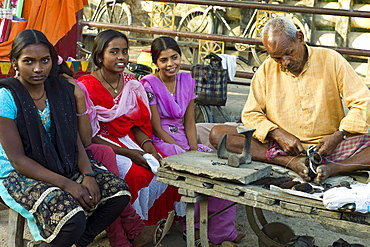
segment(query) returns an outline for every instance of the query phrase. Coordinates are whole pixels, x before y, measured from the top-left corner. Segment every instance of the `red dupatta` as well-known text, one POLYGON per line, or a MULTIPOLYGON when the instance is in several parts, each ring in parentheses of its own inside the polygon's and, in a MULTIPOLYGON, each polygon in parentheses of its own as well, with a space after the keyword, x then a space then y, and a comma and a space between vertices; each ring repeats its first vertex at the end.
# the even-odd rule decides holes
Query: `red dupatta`
POLYGON ((150 111, 147 96, 142 84, 133 77, 123 72, 124 87, 114 99, 107 89, 92 75, 86 75, 79 78, 78 80, 84 84, 94 105, 97 115, 97 120, 99 123, 99 129, 98 134, 108 137, 109 136, 117 138, 129 135, 132 140, 136 140, 132 131, 132 127, 137 126, 150 138, 152 137, 152 128, 150 111))

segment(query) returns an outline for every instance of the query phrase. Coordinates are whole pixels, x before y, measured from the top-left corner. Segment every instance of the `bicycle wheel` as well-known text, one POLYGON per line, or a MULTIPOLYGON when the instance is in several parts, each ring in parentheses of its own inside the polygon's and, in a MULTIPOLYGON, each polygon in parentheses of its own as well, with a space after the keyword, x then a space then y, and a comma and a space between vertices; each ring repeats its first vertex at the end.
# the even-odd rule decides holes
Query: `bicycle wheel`
POLYGON ((210 108, 210 106, 201 105, 196 103, 195 106, 194 112, 195 118, 195 122, 198 123, 213 123, 214 121, 213 113, 212 112, 210 108))
MULTIPOLYGON (((289 17, 296 26, 298 30, 302 31, 305 37, 305 41, 309 41, 310 40, 309 29, 308 25, 305 22, 300 16, 294 14, 284 13, 285 16, 289 17)), ((262 45, 255 45, 251 46, 251 48, 252 53, 253 57, 258 64, 259 65, 261 65, 269 56, 267 52, 265 47, 262 45)), ((258 24, 254 23, 249 34, 249 37, 261 39, 262 37, 262 31, 264 24, 269 20, 260 20, 258 24)))
MULTIPOLYGON (((211 13, 203 9, 199 8, 194 8, 185 14, 185 16, 180 20, 179 25, 177 29, 179 31, 195 32, 206 33, 214 33, 214 19, 212 15, 207 13, 211 13)), ((176 37, 177 41, 189 42, 189 45, 182 46, 182 53, 184 61, 189 64, 193 64, 194 60, 194 56, 198 47, 198 39, 192 38, 180 37, 176 37)))
POLYGON ((129 6, 125 3, 115 3, 113 8, 113 3, 109 3, 108 8, 110 9, 108 10, 106 5, 105 5, 100 9, 96 19, 95 21, 116 24, 127 25, 131 25, 132 23, 132 17, 131 12, 129 6), (111 16, 109 16, 109 15, 111 11, 111 16))

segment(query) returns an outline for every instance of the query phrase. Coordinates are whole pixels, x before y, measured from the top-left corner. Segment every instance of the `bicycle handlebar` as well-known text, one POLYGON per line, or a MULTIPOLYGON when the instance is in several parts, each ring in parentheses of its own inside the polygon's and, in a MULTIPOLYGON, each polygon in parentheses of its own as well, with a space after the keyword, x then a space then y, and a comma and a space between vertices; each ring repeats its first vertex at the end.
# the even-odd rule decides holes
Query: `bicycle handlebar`
POLYGON ((128 62, 127 65, 127 69, 136 74, 143 75, 143 76, 148 74, 152 73, 152 69, 148 66, 141 64, 137 64, 132 62, 128 62))

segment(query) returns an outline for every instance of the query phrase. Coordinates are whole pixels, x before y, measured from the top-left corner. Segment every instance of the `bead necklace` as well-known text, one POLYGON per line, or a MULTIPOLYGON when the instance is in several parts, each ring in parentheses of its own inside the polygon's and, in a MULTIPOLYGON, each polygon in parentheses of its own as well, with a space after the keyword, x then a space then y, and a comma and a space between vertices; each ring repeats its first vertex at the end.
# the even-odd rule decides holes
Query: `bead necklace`
POLYGON ((169 91, 172 96, 173 96, 176 91, 177 78, 176 77, 177 76, 175 73, 175 77, 174 81, 173 86, 174 84, 172 92, 169 90, 168 89, 165 82, 163 80, 161 76, 161 74, 162 73, 158 72, 159 77, 161 81, 166 87, 168 91, 169 91))
POLYGON ((45 94, 45 90, 44 90, 40 98, 35 99, 31 97, 34 101, 37 101, 43 98, 45 94))
POLYGON ((118 94, 116 93, 118 93, 117 87, 118 88, 121 77, 121 73, 119 73, 118 77, 118 81, 116 87, 113 87, 104 76, 101 69, 100 68, 100 73, 102 77, 114 91, 114 93, 118 94))

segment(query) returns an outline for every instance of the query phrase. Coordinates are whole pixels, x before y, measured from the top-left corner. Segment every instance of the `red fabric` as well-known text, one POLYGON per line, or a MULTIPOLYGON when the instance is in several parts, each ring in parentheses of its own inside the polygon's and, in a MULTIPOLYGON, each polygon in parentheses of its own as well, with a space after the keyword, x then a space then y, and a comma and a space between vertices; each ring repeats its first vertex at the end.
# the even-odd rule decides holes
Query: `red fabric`
MULTIPOLYGON (((144 133, 150 137, 152 136, 152 127, 150 117, 150 112, 147 106, 137 97, 137 101, 138 107, 134 111, 130 112, 130 116, 124 115, 108 123, 100 122, 100 131, 98 134, 104 135, 104 131, 108 132, 110 137, 121 137, 129 135, 131 139, 136 140, 132 132, 132 127, 136 126, 140 128, 144 133)), ((96 105, 102 106, 108 109, 112 108, 115 104, 114 100, 117 102, 121 100, 120 94, 113 100, 108 90, 106 90, 102 84, 92 75, 87 75, 79 78, 79 81, 84 83, 95 106, 96 105)), ((126 80, 136 80, 135 78, 127 74, 122 73, 126 80)))
POLYGON ((332 154, 332 155, 325 157, 324 158, 322 163, 325 164, 332 162, 339 162, 347 159, 357 154, 366 148, 370 146, 370 133, 367 134, 358 136, 350 137, 349 137, 341 142, 340 142, 332 154))
MULTIPOLYGON (((110 123, 104 123, 100 122, 100 134, 124 148, 128 148, 118 140, 119 137, 130 136, 132 140, 136 141, 131 129, 133 126, 137 126, 150 137, 152 136, 152 127, 150 119, 150 113, 148 108, 142 101, 137 100, 138 103, 135 111, 129 116, 122 116, 110 123)), ((178 192, 178 188, 171 186, 167 186, 167 188, 154 203, 149 210, 148 220, 144 220, 146 225, 155 225, 158 221, 167 217, 169 212, 174 211, 174 202, 180 202, 181 196, 178 192)), ((79 81, 85 85, 92 101, 95 106, 99 105, 108 108, 112 108, 115 104, 114 100, 125 100, 118 97, 113 99, 108 90, 107 91, 98 80, 93 75, 86 75, 79 78, 79 81)), ((129 186, 132 198, 131 199, 132 205, 138 197, 140 190, 149 186, 154 178, 153 172, 133 163, 131 167, 124 178, 129 186)), ((134 79, 134 78, 123 73, 125 80, 134 79)))
MULTIPOLYGON (((124 210, 120 215, 106 230, 110 243, 111 247, 129 247, 133 246, 131 242, 141 231, 145 225, 130 203, 129 203, 124 210)), ((107 168, 111 172, 119 176, 115 154, 112 148, 106 145, 98 144, 92 144, 85 149, 91 150, 94 158, 94 160, 101 161, 107 168)))

